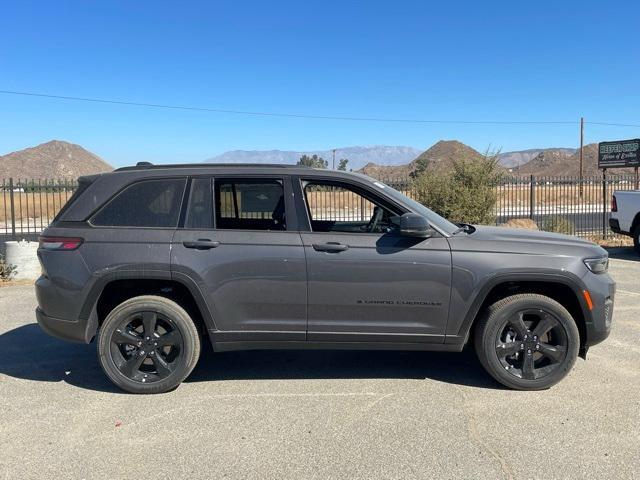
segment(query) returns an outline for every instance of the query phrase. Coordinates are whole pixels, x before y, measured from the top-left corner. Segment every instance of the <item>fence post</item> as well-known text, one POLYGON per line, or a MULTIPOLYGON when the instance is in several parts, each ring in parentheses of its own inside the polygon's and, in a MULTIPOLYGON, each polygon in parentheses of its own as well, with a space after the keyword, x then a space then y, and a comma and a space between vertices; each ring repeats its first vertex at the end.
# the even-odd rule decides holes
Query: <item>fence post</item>
POLYGON ((602 188, 602 205, 603 209, 602 216, 602 236, 604 240, 607 236, 608 229, 607 226, 607 209, 608 205, 607 198, 607 185, 606 168, 603 169, 602 188))
POLYGON ((534 219, 535 207, 536 200, 535 195, 535 176, 531 174, 530 179, 530 213, 529 217, 532 221, 534 219))
POLYGON ((15 213, 14 190, 13 178, 9 178, 9 190, 10 208, 11 224, 12 240, 16 239, 15 213))

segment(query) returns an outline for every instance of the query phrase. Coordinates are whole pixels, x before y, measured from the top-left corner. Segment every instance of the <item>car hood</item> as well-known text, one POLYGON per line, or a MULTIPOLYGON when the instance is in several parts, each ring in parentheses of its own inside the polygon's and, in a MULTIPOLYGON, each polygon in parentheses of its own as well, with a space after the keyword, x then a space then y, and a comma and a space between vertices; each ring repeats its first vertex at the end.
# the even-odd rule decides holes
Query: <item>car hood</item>
POLYGON ((459 233, 449 238, 452 250, 462 249, 467 250, 471 249, 485 251, 533 254, 573 256, 590 256, 595 257, 607 255, 606 251, 594 243, 577 237, 555 233, 532 230, 476 225, 473 233, 459 233))

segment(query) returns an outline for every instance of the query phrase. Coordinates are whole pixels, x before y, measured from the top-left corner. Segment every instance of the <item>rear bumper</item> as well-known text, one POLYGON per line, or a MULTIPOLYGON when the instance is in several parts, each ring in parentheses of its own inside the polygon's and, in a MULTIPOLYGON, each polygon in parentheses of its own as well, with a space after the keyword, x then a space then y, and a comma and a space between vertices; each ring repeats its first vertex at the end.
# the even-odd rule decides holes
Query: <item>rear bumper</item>
POLYGON ((631 234, 630 232, 622 231, 620 227, 618 219, 613 218, 609 218, 609 226, 611 230, 612 231, 617 234, 620 234, 630 236, 631 234))
POLYGON ((89 330, 87 320, 69 320, 52 317, 47 315, 38 307, 36 313, 37 322, 44 332, 52 336, 63 340, 82 343, 89 343, 93 336, 89 330))

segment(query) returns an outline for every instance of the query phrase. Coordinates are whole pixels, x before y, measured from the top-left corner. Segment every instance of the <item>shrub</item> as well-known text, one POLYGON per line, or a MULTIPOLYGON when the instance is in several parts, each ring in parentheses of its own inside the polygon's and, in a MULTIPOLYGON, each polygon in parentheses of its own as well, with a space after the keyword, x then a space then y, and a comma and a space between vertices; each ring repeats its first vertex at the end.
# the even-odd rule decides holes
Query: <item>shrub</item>
POLYGON ((527 218, 518 218, 514 219, 510 219, 501 226, 508 228, 516 228, 534 230, 539 230, 538 226, 535 221, 527 218))
POLYGON ((0 255, 0 281, 6 282, 12 279, 16 275, 17 271, 17 266, 7 263, 3 255, 0 255))
POLYGON ((549 232, 560 233, 570 235, 574 234, 575 230, 574 224, 566 218, 558 216, 552 216, 552 217, 543 221, 541 230, 549 232))
POLYGON ((497 198, 496 188, 503 176, 503 172, 498 163, 498 153, 491 154, 487 152, 481 157, 477 159, 460 158, 454 161, 451 170, 425 170, 419 173, 413 184, 417 200, 440 215, 454 222, 461 222, 473 224, 490 224, 495 222, 495 209, 497 198))

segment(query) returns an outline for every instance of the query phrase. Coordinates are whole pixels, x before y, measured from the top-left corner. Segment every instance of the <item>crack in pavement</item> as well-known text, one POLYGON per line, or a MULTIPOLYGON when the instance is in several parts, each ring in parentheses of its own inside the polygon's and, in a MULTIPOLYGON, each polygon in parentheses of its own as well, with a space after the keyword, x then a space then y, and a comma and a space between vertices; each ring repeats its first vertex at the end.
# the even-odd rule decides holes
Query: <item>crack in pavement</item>
POLYGON ((489 443, 482 437, 479 431, 476 418, 468 402, 467 397, 463 389, 457 385, 453 385, 458 392, 459 392, 463 402, 463 411, 468 421, 469 438, 480 447, 486 449, 494 459, 498 461, 501 470, 507 480, 511 480, 515 479, 512 467, 507 460, 498 450, 491 447, 489 443))

